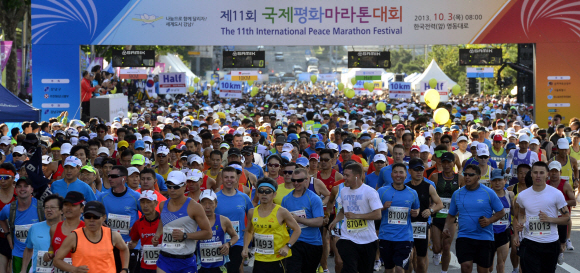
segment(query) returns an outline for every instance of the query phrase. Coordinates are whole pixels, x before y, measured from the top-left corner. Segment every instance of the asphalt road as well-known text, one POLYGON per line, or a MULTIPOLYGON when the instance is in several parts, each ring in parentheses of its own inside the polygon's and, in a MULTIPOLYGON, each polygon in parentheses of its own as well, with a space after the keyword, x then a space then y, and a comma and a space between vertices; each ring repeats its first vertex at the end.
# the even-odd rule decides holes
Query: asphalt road
MULTIPOLYGON (((558 265, 556 272, 559 273, 580 273, 580 207, 572 209, 572 217, 573 223, 571 239, 575 249, 574 251, 566 251, 564 255, 565 260, 563 265, 558 265)), ((452 258, 448 272, 460 272, 460 266, 455 255, 455 240, 452 246, 452 258)), ((429 259, 428 273, 437 273, 441 272, 441 266, 435 266, 431 260, 432 253, 430 250, 428 255, 429 259)), ((508 256, 506 263, 505 272, 509 273, 512 272, 513 268, 508 256)), ((334 261, 332 257, 328 257, 328 263, 330 272, 334 272, 334 261)), ((252 272, 252 260, 249 266, 244 267, 244 272, 248 273, 252 272)), ((474 264, 473 272, 477 272, 474 264)), ((384 272, 384 268, 381 268, 380 272, 384 272)))

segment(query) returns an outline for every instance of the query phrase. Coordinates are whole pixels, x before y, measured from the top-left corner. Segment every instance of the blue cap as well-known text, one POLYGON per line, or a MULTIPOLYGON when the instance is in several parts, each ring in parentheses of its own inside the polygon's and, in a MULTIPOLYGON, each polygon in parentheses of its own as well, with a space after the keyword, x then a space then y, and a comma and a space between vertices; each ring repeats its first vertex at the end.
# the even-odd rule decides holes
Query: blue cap
POLYGON ((267 132, 261 132, 260 135, 267 139, 268 137, 268 136, 267 132))
POLYGON ((145 149, 145 144, 143 140, 138 140, 136 141, 135 141, 134 145, 134 149, 145 149))
POLYGON ((451 131, 459 131, 460 129, 458 125, 452 125, 451 127, 451 131))
POLYGON ((323 149, 325 148, 325 144, 321 141, 318 141, 315 146, 315 149, 323 149))
POLYGON ((314 138, 319 139, 317 134, 314 134, 310 136, 310 139, 314 138))
POLYGON ((196 120, 195 119, 192 123, 192 127, 200 127, 201 123, 200 125, 200 121, 196 120))
POLYGON ((298 135, 297 135, 293 133, 292 133, 288 135, 287 142, 289 143, 293 141, 294 140, 298 141, 298 137, 299 139, 298 135))
POLYGON ((418 167, 423 167, 421 168, 425 169, 424 164, 422 160, 418 158, 414 158, 409 161, 409 169, 414 169, 418 167))
POLYGON ((239 123, 237 121, 233 121, 235 122, 232 122, 232 126, 235 127, 239 126, 239 123))
POLYGON ((309 162, 308 158, 304 157, 301 157, 297 159, 296 162, 297 165, 300 165, 304 167, 308 167, 309 166, 309 162))
POLYGON ((506 150, 509 149, 515 149, 516 147, 515 143, 508 143, 506 146, 506 150))
POLYGON ((443 133, 443 132, 442 128, 438 127, 433 130, 433 134, 438 133, 443 133))
POLYGON ((493 169, 491 172, 490 178, 492 181, 496 179, 502 179, 504 178, 503 171, 502 169, 493 169))

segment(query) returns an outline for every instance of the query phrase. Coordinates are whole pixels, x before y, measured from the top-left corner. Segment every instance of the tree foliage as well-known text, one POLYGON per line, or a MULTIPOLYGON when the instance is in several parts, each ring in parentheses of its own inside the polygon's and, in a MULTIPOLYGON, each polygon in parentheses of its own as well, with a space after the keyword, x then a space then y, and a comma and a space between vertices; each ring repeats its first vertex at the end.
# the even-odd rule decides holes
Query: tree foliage
MULTIPOLYGON (((10 56, 7 62, 6 69, 6 88, 12 92, 16 93, 18 89, 17 74, 17 56, 16 51, 18 43, 17 42, 17 26, 22 20, 27 11, 29 11, 31 2, 30 0, 0 0, 0 24, 4 32, 5 40, 13 41, 13 44, 10 56)), ((27 26, 29 32, 30 30, 30 25, 27 26)))

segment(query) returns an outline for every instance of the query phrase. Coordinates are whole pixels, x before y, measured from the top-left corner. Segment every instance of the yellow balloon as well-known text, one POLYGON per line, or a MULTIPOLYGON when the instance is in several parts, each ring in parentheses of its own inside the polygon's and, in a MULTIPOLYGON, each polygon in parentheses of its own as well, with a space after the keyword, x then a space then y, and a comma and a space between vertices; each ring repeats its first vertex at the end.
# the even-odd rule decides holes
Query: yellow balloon
POLYGON ((356 78, 351 78, 351 82, 353 86, 354 86, 357 82, 356 78))
POLYGON ((117 91, 116 86, 114 89, 109 92, 112 94, 116 94, 117 91))
POLYGON ((188 90, 190 93, 194 93, 195 89, 193 86, 189 86, 188 89, 188 90))
POLYGON ((345 94, 346 97, 349 98, 353 98, 355 95, 355 91, 352 89, 348 89, 345 94))
POLYGON ((343 83, 339 83, 338 86, 338 90, 341 91, 344 89, 344 84, 343 83))
POLYGON ((438 91, 434 89, 430 89, 425 92, 424 97, 425 102, 431 109, 435 109, 437 106, 440 100, 440 96, 438 91))
POLYGON ((381 102, 379 102, 378 104, 377 102, 376 109, 384 112, 386 110, 386 106, 385 103, 381 102))
POLYGON ((253 87, 252 90, 252 92, 255 92, 257 94, 259 90, 259 88, 257 87, 253 87))
POLYGON ((450 117, 449 113, 446 109, 442 108, 438 108, 440 109, 435 110, 433 117, 436 123, 440 124, 444 124, 448 122, 450 117))
POLYGON ((210 81, 210 85, 212 85, 213 86, 215 82, 216 81, 212 80, 210 81))
POLYGON ((207 91, 206 89, 203 93, 204 96, 207 96, 209 93, 208 89, 207 91))
POLYGON ((197 77, 195 78, 194 79, 194 83, 196 83, 196 84, 201 80, 197 77))
POLYGON ((253 80, 250 80, 246 82, 251 86, 253 85, 254 81, 253 80))
POLYGON ((370 82, 369 84, 368 82, 368 91, 373 92, 375 87, 374 83, 370 82))
POLYGON ((437 85, 437 80, 433 78, 429 80, 429 85, 431 88, 435 88, 437 85))
POLYGON ((311 75, 310 78, 313 84, 314 83, 317 81, 317 76, 315 75, 311 75))
POLYGON ((216 113, 218 114, 219 118, 221 118, 225 119, 226 118, 225 113, 221 112, 216 113))
POLYGON ((456 84, 456 86, 455 84, 452 88, 452 92, 454 95, 458 95, 460 93, 461 89, 461 87, 460 86, 456 84))

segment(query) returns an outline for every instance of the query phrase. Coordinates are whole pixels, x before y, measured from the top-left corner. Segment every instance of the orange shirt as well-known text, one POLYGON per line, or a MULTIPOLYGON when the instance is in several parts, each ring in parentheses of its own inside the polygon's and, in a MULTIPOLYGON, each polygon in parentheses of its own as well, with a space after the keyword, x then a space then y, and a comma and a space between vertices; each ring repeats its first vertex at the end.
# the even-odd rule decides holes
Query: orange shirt
POLYGON ((113 251, 114 247, 112 241, 111 229, 107 227, 101 227, 102 237, 98 242, 92 242, 88 240, 82 227, 72 231, 76 233, 77 239, 75 252, 71 252, 73 266, 77 267, 84 265, 91 269, 99 269, 94 272, 116 272, 116 266, 113 251))

